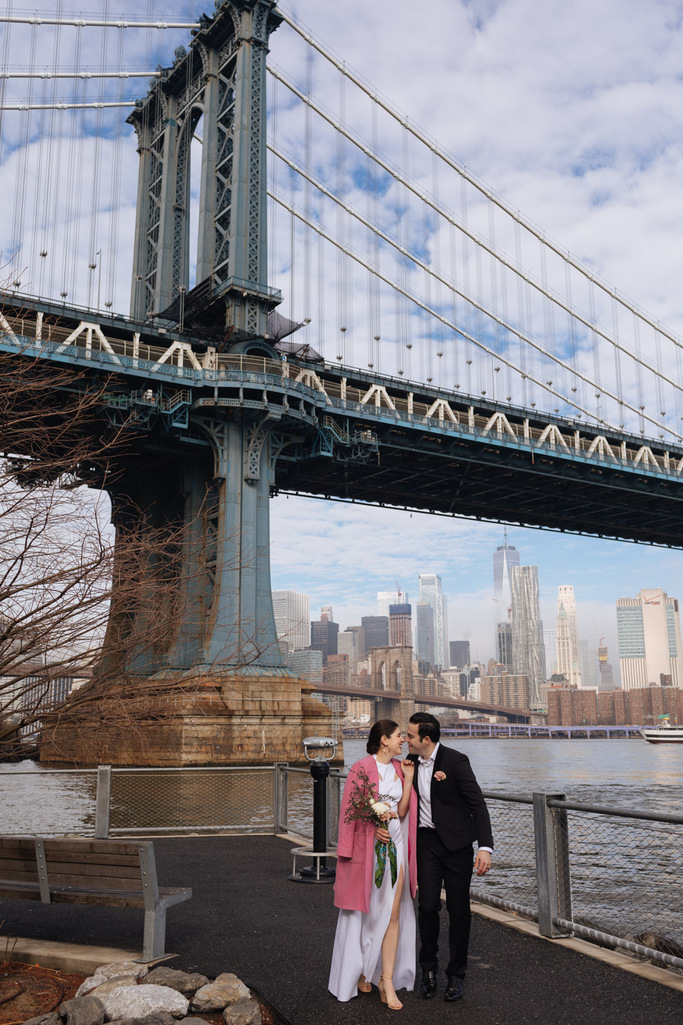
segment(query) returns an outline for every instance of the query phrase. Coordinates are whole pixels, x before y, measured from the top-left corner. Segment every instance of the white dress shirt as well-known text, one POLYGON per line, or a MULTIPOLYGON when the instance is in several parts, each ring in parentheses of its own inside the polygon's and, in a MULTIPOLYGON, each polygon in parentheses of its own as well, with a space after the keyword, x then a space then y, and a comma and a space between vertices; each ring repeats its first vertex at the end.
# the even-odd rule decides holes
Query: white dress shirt
POLYGON ((417 771, 418 771, 418 786, 420 801, 418 827, 423 828, 435 828, 432 818, 431 801, 431 784, 436 753, 440 745, 437 742, 428 760, 419 755, 417 771))

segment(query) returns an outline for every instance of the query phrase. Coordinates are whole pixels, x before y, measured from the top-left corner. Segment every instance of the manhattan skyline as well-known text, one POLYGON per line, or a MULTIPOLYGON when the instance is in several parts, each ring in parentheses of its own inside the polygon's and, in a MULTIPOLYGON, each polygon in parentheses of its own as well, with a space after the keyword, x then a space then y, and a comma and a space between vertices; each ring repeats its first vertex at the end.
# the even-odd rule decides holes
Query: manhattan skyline
MULTIPOLYGON (((470 640, 473 662, 495 657, 495 624, 500 620, 499 607, 493 600, 492 555, 504 538, 504 526, 428 515, 280 495, 272 503, 271 553, 273 589, 288 588, 310 594, 311 618, 317 617, 321 605, 332 604, 341 630, 360 621, 361 616, 375 613, 378 591, 399 587, 416 596, 419 573, 433 572, 439 574, 448 603, 450 640, 470 640)), ((521 564, 538 566, 541 614, 545 626, 555 625, 558 586, 573 585, 575 594, 579 637, 597 649, 600 637, 604 637, 612 664, 618 666, 616 599, 636 595, 642 588, 661 587, 672 597, 680 598, 683 578, 683 552, 519 527, 507 526, 507 541, 520 551, 521 564)))

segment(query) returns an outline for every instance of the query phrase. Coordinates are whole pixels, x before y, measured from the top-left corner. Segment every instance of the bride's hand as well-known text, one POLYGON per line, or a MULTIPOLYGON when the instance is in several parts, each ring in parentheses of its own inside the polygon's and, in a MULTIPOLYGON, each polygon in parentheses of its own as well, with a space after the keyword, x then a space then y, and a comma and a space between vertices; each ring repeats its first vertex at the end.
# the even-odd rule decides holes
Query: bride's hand
POLYGON ((385 827, 377 826, 375 830, 375 840, 380 842, 384 844, 388 844, 391 840, 391 836, 389 832, 385 827))
POLYGON ((410 759, 406 759, 401 762, 401 767, 405 777, 411 783, 414 775, 415 766, 415 762, 410 759))

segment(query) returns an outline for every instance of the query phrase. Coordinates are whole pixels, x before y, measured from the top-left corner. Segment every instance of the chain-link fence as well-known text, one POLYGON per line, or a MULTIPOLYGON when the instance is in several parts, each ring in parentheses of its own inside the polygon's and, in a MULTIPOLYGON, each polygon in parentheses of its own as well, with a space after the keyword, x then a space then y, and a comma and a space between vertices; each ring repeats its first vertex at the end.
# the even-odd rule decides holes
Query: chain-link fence
POLYGON ((515 911, 533 915, 538 907, 536 874, 533 800, 529 797, 486 793, 486 797, 495 839, 495 870, 485 877, 474 877, 471 893, 476 899, 515 911))
POLYGON ((258 767, 220 767, 144 769, 113 769, 111 775, 111 792, 109 810, 109 835, 149 835, 169 833, 203 833, 220 832, 261 833, 274 831, 274 774, 272 766, 258 767))

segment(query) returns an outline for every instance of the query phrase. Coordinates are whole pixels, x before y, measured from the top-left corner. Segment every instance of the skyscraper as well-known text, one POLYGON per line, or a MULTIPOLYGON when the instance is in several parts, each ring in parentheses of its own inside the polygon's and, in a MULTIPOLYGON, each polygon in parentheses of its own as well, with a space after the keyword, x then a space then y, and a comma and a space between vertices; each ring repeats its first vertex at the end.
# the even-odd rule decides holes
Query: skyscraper
POLYGON ((494 600, 499 606, 499 621, 508 621, 512 603, 510 575, 510 569, 514 566, 520 566, 520 553, 515 547, 507 544, 507 531, 504 530, 504 546, 499 546, 493 554, 494 600))
POLYGON ((434 612, 434 664, 436 668, 442 669, 448 668, 448 640, 447 601, 446 597, 442 592, 442 582, 440 576, 433 574, 420 574, 419 579, 419 600, 429 602, 434 612))
POLYGON ((510 577, 512 603, 511 608, 513 674, 518 675, 526 675, 529 683, 530 708, 541 706, 541 684, 545 682, 546 672, 542 622, 540 616, 540 608, 538 578, 538 568, 534 566, 510 566, 510 577))
POLYGON ((431 666, 434 666, 435 656, 434 615, 434 610, 429 602, 421 600, 416 603, 416 652, 417 658, 431 666))
POLYGON ((681 687, 683 680, 683 655, 678 600, 670 597, 660 588, 644 589, 634 598, 624 598, 617 600, 617 624, 622 688, 626 690, 660 684, 681 687))
POLYGON ((321 651, 323 656, 323 665, 329 656, 337 654, 337 638, 339 630, 339 625, 333 621, 333 614, 331 606, 322 606, 320 621, 311 621, 311 649, 321 651))
POLYGON ((582 683, 579 662, 579 647, 576 617, 576 606, 573 585, 560 585, 558 589, 557 612, 557 633, 556 637, 557 657, 557 672, 564 676, 570 686, 581 687, 582 683))
POLYGON ((497 624, 497 660, 500 665, 504 666, 508 673, 512 673, 513 660, 512 651, 512 623, 508 621, 502 621, 497 624))
POLYGON ((449 647, 450 659, 450 665, 461 669, 470 665, 471 660, 470 647, 470 642, 467 640, 450 641, 449 647))
POLYGON ((393 604, 389 606, 389 643, 393 646, 405 646, 412 647, 412 636, 411 607, 409 604, 393 604))
POLYGON ((388 616, 369 616, 361 618, 361 623, 363 631, 363 641, 361 655, 368 651, 373 647, 386 647, 389 643, 389 623, 388 616))
POLYGON ((277 590, 272 592, 273 609, 278 640, 285 641, 289 650, 308 648, 310 644, 310 613, 309 596, 288 590, 277 590))
POLYGON ((497 623, 496 636, 497 661, 505 666, 508 672, 512 672, 512 634, 511 619, 512 597, 510 574, 511 568, 520 566, 520 554, 518 550, 507 542, 507 530, 504 530, 504 544, 498 547, 493 554, 493 597, 496 608, 497 623))

